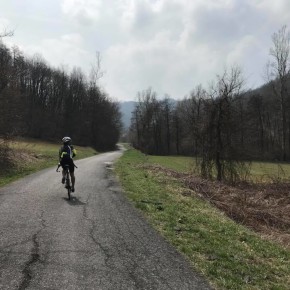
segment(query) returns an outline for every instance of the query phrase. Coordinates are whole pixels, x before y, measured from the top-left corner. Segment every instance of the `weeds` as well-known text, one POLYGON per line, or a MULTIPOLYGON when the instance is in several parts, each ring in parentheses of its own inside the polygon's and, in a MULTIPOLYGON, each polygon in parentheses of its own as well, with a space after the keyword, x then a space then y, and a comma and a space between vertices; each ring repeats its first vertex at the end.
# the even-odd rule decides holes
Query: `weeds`
POLYGON ((280 245, 287 246, 287 236, 289 239, 289 198, 290 184, 263 184, 259 185, 245 183, 231 186, 217 182, 210 182, 179 170, 174 170, 174 158, 162 157, 155 157, 148 156, 148 163, 144 162, 144 158, 136 150, 128 150, 117 164, 116 169, 128 197, 136 207, 141 210, 156 229, 182 253, 189 259, 194 267, 205 275, 217 289, 289 289, 290 277, 290 250, 280 245))
POLYGON ((13 168, 15 164, 14 164, 12 156, 13 150, 10 149, 9 142, 10 142, 8 138, 5 137, 0 139, 0 175, 3 175, 4 172, 7 172, 13 168))
MULTIPOLYGON (((58 165, 58 152, 60 144, 42 141, 34 139, 16 139, 2 138, 0 141, 0 186, 6 184, 19 178, 45 168, 58 165)), ((88 157, 96 154, 96 151, 89 147, 84 147, 76 146, 77 152, 77 159, 88 157)))

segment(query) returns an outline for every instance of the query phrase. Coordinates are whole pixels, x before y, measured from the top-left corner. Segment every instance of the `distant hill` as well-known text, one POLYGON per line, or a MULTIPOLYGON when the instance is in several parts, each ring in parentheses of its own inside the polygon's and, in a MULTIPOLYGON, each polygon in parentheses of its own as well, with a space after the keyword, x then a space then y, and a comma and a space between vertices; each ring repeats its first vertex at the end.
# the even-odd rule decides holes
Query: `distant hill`
MULTIPOLYGON (((120 110, 122 114, 122 121, 124 125, 124 129, 128 129, 131 123, 131 121, 132 113, 135 108, 135 107, 138 102, 132 101, 127 101, 125 102, 121 102, 119 103, 120 107, 120 110)), ((169 100, 172 105, 175 106, 177 101, 175 99, 171 99, 171 97, 169 100)))
POLYGON ((137 102, 133 101, 128 101, 124 102, 120 102, 120 110, 122 114, 122 121, 124 125, 124 128, 127 129, 129 128, 131 121, 132 113, 134 109, 137 102))

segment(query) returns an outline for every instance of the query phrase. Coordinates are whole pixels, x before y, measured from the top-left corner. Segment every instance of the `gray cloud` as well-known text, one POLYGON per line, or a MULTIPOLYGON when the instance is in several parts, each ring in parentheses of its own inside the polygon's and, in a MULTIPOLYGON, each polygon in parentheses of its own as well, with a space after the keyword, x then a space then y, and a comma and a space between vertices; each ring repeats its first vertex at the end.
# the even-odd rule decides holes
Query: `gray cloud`
POLYGON ((182 97, 198 84, 206 85, 227 66, 238 64, 242 66, 249 86, 253 87, 263 84, 262 74, 269 57, 269 49, 271 45, 271 35, 290 20, 290 2, 283 0, 191 0, 64 0, 38 1, 28 0, 24 2, 13 0, 3 3, 0 13, 0 25, 6 23, 17 26, 14 37, 5 41, 11 45, 16 44, 30 54, 37 52, 41 54, 53 65, 67 64, 71 67, 80 65, 87 73, 90 69, 90 64, 94 61, 96 49, 101 52, 103 60, 102 64, 106 74, 102 80, 107 92, 118 99, 134 99, 137 92, 151 86, 161 95, 167 93, 175 97, 182 97))

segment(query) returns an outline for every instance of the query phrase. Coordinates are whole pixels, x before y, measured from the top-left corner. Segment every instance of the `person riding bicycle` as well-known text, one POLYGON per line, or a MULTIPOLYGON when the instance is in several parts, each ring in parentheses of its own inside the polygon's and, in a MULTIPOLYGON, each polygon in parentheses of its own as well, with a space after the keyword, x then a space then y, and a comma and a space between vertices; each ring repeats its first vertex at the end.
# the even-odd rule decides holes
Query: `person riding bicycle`
POLYGON ((65 174, 64 167, 65 165, 69 165, 69 170, 71 178, 72 186, 72 192, 74 192, 75 188, 75 179, 74 170, 75 166, 73 160, 73 159, 76 155, 76 151, 72 145, 71 144, 71 138, 69 137, 65 137, 62 139, 63 145, 59 151, 59 162, 63 169, 62 174, 62 179, 61 181, 64 185, 65 181, 65 174))

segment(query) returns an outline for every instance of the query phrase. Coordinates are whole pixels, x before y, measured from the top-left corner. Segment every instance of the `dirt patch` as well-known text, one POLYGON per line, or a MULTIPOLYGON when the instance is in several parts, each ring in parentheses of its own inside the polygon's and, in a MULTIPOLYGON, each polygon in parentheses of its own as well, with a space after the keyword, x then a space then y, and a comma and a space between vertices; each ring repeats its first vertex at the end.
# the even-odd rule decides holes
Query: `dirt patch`
POLYGON ((290 182, 276 183, 271 183, 255 184, 245 183, 232 186, 215 181, 210 181, 187 174, 179 173, 169 169, 164 168, 160 166, 150 166, 150 170, 156 172, 160 171, 171 177, 181 180, 189 190, 184 190, 183 194, 187 196, 194 194, 198 194, 202 198, 206 200, 224 212, 229 217, 237 222, 246 226, 266 237, 271 240, 278 242, 284 246, 290 248, 290 182))

